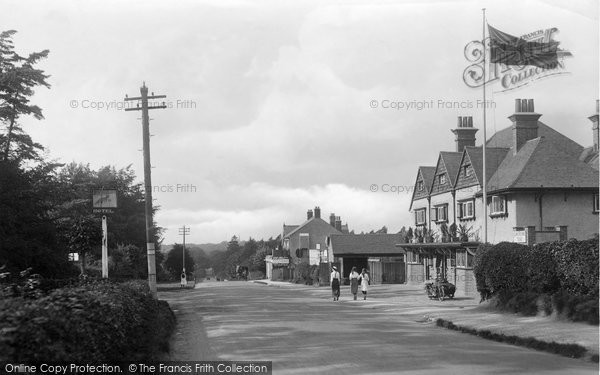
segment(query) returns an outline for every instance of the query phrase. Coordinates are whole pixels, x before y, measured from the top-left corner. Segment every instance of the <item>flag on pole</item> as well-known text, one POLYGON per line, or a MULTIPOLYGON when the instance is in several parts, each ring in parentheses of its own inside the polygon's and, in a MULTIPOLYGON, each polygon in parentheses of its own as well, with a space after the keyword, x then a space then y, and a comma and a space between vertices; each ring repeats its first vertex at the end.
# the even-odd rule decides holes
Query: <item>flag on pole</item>
POLYGON ((523 39, 503 32, 494 28, 488 24, 489 35, 490 39, 490 63, 501 63, 509 66, 516 65, 522 66, 525 65, 530 65, 543 68, 551 68, 555 67, 558 61, 558 48, 559 42, 554 41, 544 42, 535 41, 529 42, 523 39))

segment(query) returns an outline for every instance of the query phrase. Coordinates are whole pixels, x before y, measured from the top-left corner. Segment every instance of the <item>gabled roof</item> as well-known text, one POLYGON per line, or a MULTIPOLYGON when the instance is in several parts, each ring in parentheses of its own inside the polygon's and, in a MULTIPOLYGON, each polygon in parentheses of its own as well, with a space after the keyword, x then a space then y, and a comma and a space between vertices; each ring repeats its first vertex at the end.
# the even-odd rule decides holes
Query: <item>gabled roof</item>
POLYGON ((589 188, 598 187, 598 171, 571 154, 563 148, 557 146, 553 139, 548 139, 544 137, 538 137, 525 143, 516 154, 510 151, 488 182, 487 191, 492 191, 508 189, 533 188, 589 188))
MULTIPOLYGON (((543 137, 555 145, 555 147, 560 149, 569 154, 576 157, 580 156, 583 150, 583 147, 574 141, 540 121, 538 121, 538 131, 537 133, 539 137, 543 137)), ((488 140, 486 144, 488 147, 511 148, 514 146, 512 125, 497 132, 488 140)))
POLYGON ((459 170, 463 152, 447 152, 443 151, 439 153, 443 161, 447 171, 450 181, 455 181, 457 175, 459 170))
MULTIPOLYGON (((461 162, 460 167, 462 167, 467 156, 470 162, 480 186, 482 186, 483 178, 483 147, 471 147, 466 147, 461 162)), ((506 156, 509 150, 508 148, 504 148, 486 147, 486 177, 489 179, 496 171, 506 156)), ((458 182, 459 173, 456 178, 455 187, 458 182)))
POLYGON ((463 152, 451 152, 443 151, 439 153, 438 160, 434 174, 432 183, 429 192, 430 195, 438 194, 444 192, 451 191, 456 181, 456 177, 458 173, 463 152), (440 172, 442 166, 446 170, 449 188, 442 189, 434 193, 434 188, 436 185, 436 177, 440 172))
POLYGON ((364 234, 360 235, 356 234, 331 234, 330 239, 331 249, 336 256, 343 255, 361 254, 370 255, 384 255, 391 256, 404 254, 403 250, 399 249, 396 245, 404 241, 399 234, 364 234))
POLYGON ((298 225, 287 225, 283 224, 283 237, 286 237, 287 235, 288 234, 300 226, 298 225))
POLYGON ((285 238, 289 237, 298 232, 311 223, 319 221, 322 224, 324 224, 331 228, 331 230, 340 233, 342 233, 332 226, 327 222, 320 218, 314 217, 314 216, 309 219, 286 234, 284 235, 284 239, 285 238))
MULTIPOLYGON (((420 194, 417 190, 417 185, 418 181, 422 178, 424 183, 424 194, 423 192, 424 197, 428 196, 434 177, 436 167, 432 166, 419 166, 417 175, 412 193, 411 202, 409 209, 412 209, 412 204, 416 196, 420 194)), ((420 196, 416 199, 424 198, 420 196)))

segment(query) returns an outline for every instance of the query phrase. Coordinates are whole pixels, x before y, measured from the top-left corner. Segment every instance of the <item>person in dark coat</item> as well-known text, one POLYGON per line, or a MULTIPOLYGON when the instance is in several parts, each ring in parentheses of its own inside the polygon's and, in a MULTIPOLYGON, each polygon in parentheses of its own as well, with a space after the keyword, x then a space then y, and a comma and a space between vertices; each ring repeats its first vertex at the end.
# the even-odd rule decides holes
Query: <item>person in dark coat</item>
POLYGON ((333 269, 330 276, 330 283, 332 290, 333 300, 335 301, 339 300, 340 292, 340 285, 341 277, 339 272, 338 271, 336 265, 331 268, 333 269))

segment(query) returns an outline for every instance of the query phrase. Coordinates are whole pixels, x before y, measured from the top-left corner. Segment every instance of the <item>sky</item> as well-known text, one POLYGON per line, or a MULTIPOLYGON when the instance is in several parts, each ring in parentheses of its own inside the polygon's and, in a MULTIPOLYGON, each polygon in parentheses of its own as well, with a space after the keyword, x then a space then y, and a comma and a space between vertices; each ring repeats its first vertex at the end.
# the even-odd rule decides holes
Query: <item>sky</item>
POLYGON ((439 151, 456 151, 452 132, 458 116, 473 116, 479 145, 483 138, 482 88, 467 87, 462 74, 471 63, 465 58, 465 46, 482 37, 482 8, 486 8, 487 23, 515 36, 557 27, 554 39, 573 56, 565 59, 562 72, 505 92, 498 81, 488 84, 487 136, 510 125, 515 98, 533 98, 540 120, 584 146, 592 145, 591 122, 586 118, 594 113, 599 91, 599 32, 598 1, 521 0, 517 1, 267 1, 220 0, 192 1, 4 1, 0 18, 1 30, 18 30, 13 42, 20 54, 49 49, 49 57, 38 65, 49 75, 50 89, 38 88, 31 101, 42 108, 45 119, 22 118, 21 123, 34 140, 44 145, 50 158, 65 162, 89 163, 92 167, 132 165, 140 182, 143 178, 142 140, 140 112, 123 112, 125 95, 138 96, 143 81, 154 95, 166 95, 167 109, 151 111, 151 155, 154 204, 161 206, 154 220, 166 229, 164 243, 181 242, 177 227, 190 226, 189 243, 221 242, 235 235, 243 239, 277 237, 285 224, 302 224, 307 210, 319 206, 326 221, 332 211, 358 233, 386 226, 392 233, 412 224, 409 206, 418 166, 436 164, 439 151))

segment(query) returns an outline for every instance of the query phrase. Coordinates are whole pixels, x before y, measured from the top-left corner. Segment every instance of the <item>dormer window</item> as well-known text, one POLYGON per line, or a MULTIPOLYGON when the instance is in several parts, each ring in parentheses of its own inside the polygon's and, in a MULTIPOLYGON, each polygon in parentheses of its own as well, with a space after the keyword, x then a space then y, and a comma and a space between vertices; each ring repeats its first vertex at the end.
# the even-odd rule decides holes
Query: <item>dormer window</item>
POLYGON ((446 182, 446 174, 444 173, 445 174, 440 174, 439 177, 439 183, 440 185, 444 185, 446 182))
POLYGON ((472 175, 473 171, 470 164, 468 164, 463 167, 464 169, 464 173, 465 177, 470 177, 472 175))

